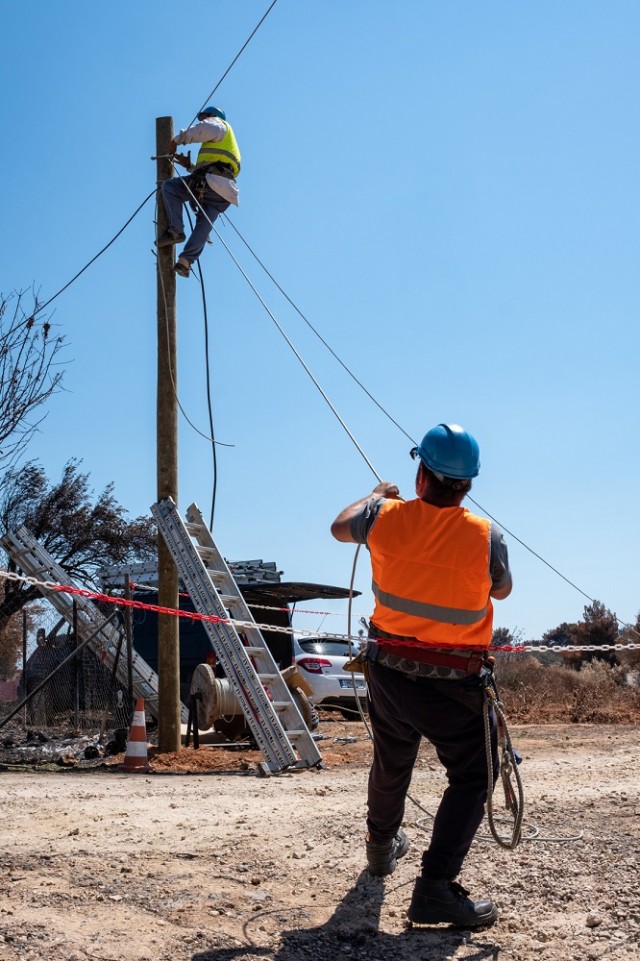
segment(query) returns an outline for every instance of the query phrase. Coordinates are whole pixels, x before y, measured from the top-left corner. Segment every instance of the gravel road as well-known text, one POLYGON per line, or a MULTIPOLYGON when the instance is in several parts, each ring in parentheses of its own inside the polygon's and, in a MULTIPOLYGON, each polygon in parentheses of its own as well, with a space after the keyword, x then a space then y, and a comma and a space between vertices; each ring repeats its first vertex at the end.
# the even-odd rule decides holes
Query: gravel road
MULTIPOLYGON (((473 933, 441 926, 419 931, 406 930, 404 916, 430 820, 413 805, 407 807, 406 828, 412 847, 389 879, 373 879, 363 868, 364 803, 370 746, 359 723, 323 722, 326 769, 262 778, 256 775, 253 755, 217 751, 215 770, 205 774, 208 748, 201 748, 198 774, 180 774, 157 758, 159 773, 125 774, 107 769, 53 773, 7 770, 0 773, 0 812, 4 841, 0 855, 3 879, 0 895, 0 959, 62 961, 337 961, 348 958, 375 961, 472 959, 476 961, 635 961, 640 958, 640 767, 639 726, 585 726, 512 727, 513 739, 522 756, 526 796, 525 835, 537 835, 510 853, 482 836, 473 845, 461 880, 474 896, 491 895, 499 904, 501 916, 493 928, 473 933)), ((432 812, 445 785, 431 748, 424 746, 416 768, 411 794, 432 812)))

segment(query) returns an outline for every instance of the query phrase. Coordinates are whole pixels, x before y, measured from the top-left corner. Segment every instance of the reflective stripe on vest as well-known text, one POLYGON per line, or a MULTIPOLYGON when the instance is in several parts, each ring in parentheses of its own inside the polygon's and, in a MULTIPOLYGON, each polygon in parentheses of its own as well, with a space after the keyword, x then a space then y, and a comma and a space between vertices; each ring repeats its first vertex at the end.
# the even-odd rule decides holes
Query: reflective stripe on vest
POLYGON ((444 607, 432 604, 424 603, 397 596, 382 590, 374 580, 372 587, 374 595, 383 605, 396 611, 425 619, 435 620, 443 623, 469 625, 476 624, 486 616, 487 610, 486 606, 479 611, 448 607, 444 607))
POLYGON ((231 126, 227 123, 227 130, 224 138, 218 142, 210 141, 203 143, 199 151, 196 165, 198 166, 204 163, 210 163, 221 162, 229 164, 232 168, 234 177, 238 175, 240 171, 241 155, 231 126))
POLYGON ((489 647, 492 633, 493 608, 489 596, 492 584, 489 568, 491 523, 460 507, 438 508, 420 500, 404 501, 388 500, 382 506, 367 538, 372 562, 375 605, 372 621, 381 630, 395 636, 415 638, 429 645, 458 647, 489 647))

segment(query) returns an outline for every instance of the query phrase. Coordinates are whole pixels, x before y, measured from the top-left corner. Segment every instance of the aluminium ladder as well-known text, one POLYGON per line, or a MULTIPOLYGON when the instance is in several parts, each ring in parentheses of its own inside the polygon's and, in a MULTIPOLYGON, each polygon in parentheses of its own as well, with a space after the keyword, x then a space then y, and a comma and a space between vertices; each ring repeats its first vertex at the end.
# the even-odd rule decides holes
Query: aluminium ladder
POLYGON ((202 624, 219 661, 244 713, 246 720, 271 772, 316 766, 321 763, 322 757, 257 626, 236 628, 228 619, 256 624, 254 619, 224 559, 218 550, 198 507, 194 503, 186 512, 187 524, 183 521, 173 500, 168 498, 153 505, 151 509, 183 583, 191 598, 198 614, 219 616, 220 621, 203 620, 202 624))
MULTIPOLYGON (((38 587, 41 593, 67 621, 73 627, 74 598, 76 603, 78 640, 83 641, 93 632, 96 636, 87 644, 105 665, 112 669, 117 660, 116 677, 126 688, 128 684, 128 670, 126 658, 117 656, 122 639, 122 631, 107 620, 92 601, 80 595, 70 595, 62 591, 38 587)), ((77 586, 24 526, 16 531, 7 533, 0 542, 15 563, 27 576, 61 585, 77 586)), ((159 718, 158 689, 158 675, 134 649, 132 655, 133 692, 136 698, 144 698, 145 707, 154 718, 159 718)), ((188 710, 182 703, 181 708, 182 723, 187 724, 188 710)))

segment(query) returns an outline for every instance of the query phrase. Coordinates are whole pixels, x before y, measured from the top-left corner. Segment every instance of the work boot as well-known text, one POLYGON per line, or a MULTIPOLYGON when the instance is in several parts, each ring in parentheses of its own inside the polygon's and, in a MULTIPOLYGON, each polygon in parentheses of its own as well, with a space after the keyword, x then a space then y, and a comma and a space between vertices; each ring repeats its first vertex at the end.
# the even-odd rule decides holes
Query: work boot
POLYGON ((393 873, 396 867, 397 860, 406 854, 409 846, 409 841, 403 830, 399 829, 394 839, 388 842, 379 843, 366 839, 366 852, 369 871, 375 876, 384 876, 393 873))
POLYGON ((190 262, 183 257, 179 257, 175 265, 175 270, 178 275, 184 277, 189 277, 190 271, 190 262))
POLYGON ((185 240, 185 233, 169 228, 156 239, 156 245, 158 248, 170 246, 180 243, 185 240))
POLYGON ((472 901, 468 896, 469 892, 456 882, 447 880, 433 880, 417 877, 408 913, 408 920, 411 925, 421 926, 447 922, 457 927, 473 928, 491 925, 498 917, 497 905, 491 900, 472 901))

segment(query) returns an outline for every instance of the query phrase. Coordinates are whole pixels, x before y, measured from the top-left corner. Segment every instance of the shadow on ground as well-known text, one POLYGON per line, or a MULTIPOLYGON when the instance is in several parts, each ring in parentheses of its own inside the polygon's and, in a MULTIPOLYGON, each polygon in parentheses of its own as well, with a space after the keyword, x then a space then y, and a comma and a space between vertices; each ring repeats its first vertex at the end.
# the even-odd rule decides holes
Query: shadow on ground
POLYGON ((214 947, 191 956, 193 961, 306 961, 337 961, 349 958, 371 961, 416 961, 427 958, 431 961, 445 961, 454 957, 463 947, 465 961, 498 961, 500 948, 494 944, 488 931, 472 933, 445 927, 406 930, 397 934, 379 932, 380 913, 384 895, 384 882, 364 870, 327 921, 318 925, 311 924, 312 904, 308 911, 300 910, 297 927, 290 926, 294 920, 292 913, 277 909, 257 914, 244 925, 243 933, 246 940, 244 944, 214 947))

